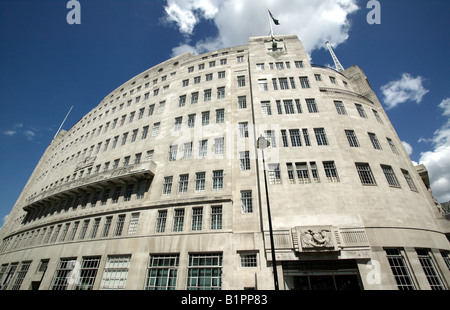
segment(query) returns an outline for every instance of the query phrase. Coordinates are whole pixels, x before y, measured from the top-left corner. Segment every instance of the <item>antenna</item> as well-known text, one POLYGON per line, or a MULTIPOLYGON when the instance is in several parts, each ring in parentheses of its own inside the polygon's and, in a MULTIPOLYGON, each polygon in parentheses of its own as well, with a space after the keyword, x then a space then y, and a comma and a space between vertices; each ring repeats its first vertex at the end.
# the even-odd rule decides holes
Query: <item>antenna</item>
POLYGON ((73 107, 74 106, 72 106, 64 119, 59 128, 53 139, 54 140, 59 133, 62 127, 71 111, 73 107))
POLYGON ((339 61, 332 48, 329 42, 328 41, 324 44, 326 44, 329 50, 335 64, 336 70, 340 72, 344 71, 344 69, 340 62, 339 61))

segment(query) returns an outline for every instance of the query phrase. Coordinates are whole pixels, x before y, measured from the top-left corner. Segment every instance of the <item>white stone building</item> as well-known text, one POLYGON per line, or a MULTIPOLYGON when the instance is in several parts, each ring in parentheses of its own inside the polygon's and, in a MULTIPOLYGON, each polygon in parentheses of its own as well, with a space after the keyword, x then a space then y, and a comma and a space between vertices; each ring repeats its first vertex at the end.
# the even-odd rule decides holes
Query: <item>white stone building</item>
POLYGON ((439 210, 403 148, 400 140, 362 70, 357 65, 340 72, 310 63, 301 43, 296 36, 252 37, 248 45, 224 49, 200 55, 183 54, 159 64, 121 85, 69 130, 60 132, 44 153, 0 232, 0 277, 2 289, 13 290, 102 289, 172 289, 273 290, 274 284, 271 244, 262 151, 264 155, 279 289, 448 289, 450 285, 448 233, 450 226, 439 210), (255 146, 260 135, 270 140, 270 146, 263 150, 255 146))

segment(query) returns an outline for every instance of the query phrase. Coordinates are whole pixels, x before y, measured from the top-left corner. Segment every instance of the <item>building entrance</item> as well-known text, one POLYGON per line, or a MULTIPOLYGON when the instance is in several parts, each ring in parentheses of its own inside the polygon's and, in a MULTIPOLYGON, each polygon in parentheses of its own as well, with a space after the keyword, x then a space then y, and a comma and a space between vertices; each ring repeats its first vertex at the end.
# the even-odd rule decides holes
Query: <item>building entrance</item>
POLYGON ((288 290, 358 290, 362 289, 358 268, 355 260, 334 260, 332 261, 313 261, 287 262, 283 263, 283 269, 285 289, 288 290))

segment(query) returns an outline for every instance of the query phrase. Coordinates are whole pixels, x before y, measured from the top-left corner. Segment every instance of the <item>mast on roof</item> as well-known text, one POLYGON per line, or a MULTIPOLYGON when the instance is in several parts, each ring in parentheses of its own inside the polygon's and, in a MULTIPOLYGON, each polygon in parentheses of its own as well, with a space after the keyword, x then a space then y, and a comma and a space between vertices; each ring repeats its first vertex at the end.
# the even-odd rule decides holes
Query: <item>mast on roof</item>
POLYGON ((336 69, 339 73, 340 72, 344 71, 344 69, 340 62, 339 61, 332 48, 328 40, 325 44, 326 44, 329 50, 333 60, 335 64, 336 69))

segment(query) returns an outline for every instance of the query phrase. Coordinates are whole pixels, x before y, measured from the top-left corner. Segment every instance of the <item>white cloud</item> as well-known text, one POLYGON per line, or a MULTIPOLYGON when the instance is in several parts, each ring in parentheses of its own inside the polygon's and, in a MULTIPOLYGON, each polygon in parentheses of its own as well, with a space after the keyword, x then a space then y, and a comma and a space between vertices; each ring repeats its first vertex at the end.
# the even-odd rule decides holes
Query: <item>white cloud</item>
POLYGON ((16 133, 16 131, 12 130, 6 130, 8 131, 3 131, 3 134, 9 136, 14 136, 16 133))
MULTIPOLYGON (((445 202, 450 201, 450 118, 448 118, 446 123, 441 128, 436 131, 431 139, 420 139, 419 141, 432 142, 434 150, 421 153, 420 164, 424 164, 428 170, 433 194, 439 202, 445 202)), ((442 115, 450 116, 450 97, 440 102, 439 107, 444 110, 442 115)))
POLYGON ((25 130, 23 133, 28 140, 33 140, 34 136, 35 138, 35 133, 31 130, 25 130))
POLYGON ((383 101, 388 110, 393 108, 400 104, 408 101, 412 101, 417 103, 417 104, 421 103, 423 96, 429 92, 429 91, 424 88, 422 84, 424 79, 420 76, 414 77, 407 73, 403 73, 401 78, 397 80, 392 81, 381 87, 381 89, 383 96, 383 101))
POLYGON ((408 143, 404 141, 401 142, 406 151, 408 155, 411 155, 413 153, 413 149, 411 145, 408 143))
MULTIPOLYGON (((249 37, 270 35, 270 29, 267 8, 269 8, 273 14, 280 22, 279 26, 273 25, 275 34, 295 34, 299 37, 308 53, 317 48, 325 48, 324 42, 329 41, 335 46, 339 45, 347 40, 350 26, 349 15, 358 11, 357 0, 298 0, 294 1, 290 0, 203 0, 199 1, 191 0, 168 0, 165 8, 167 15, 165 20, 176 24, 180 32, 188 38, 194 32, 195 26, 203 20, 212 20, 218 29, 218 37, 206 38, 201 41, 193 43, 183 41, 179 46, 190 45, 197 54, 222 48, 247 44, 249 37)), ((186 47, 173 49, 173 55, 186 50, 186 47)))

